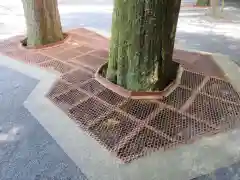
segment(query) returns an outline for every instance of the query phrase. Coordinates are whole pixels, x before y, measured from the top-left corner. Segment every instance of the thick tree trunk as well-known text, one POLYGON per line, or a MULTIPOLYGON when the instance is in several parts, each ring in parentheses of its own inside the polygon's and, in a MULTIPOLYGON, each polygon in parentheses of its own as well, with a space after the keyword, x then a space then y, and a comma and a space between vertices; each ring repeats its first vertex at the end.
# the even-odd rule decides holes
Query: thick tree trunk
POLYGON ((211 2, 211 12, 214 17, 219 17, 220 16, 221 8, 219 4, 219 0, 211 0, 210 4, 211 2))
POLYGON ((115 6, 113 14, 112 36, 111 41, 110 55, 108 63, 107 78, 113 82, 130 90, 141 91, 161 90, 172 80, 176 77, 178 65, 172 61, 172 57, 174 45, 177 23, 181 2, 180 0, 150 0, 115 0, 115 6))
POLYGON ((28 46, 32 46, 43 45, 56 42, 62 40, 63 38, 62 28, 61 25, 60 18, 57 5, 57 0, 22 0, 26 21, 27 31, 27 44, 28 46))
POLYGON ((210 4, 210 0, 198 0, 196 4, 198 6, 209 6, 210 4))

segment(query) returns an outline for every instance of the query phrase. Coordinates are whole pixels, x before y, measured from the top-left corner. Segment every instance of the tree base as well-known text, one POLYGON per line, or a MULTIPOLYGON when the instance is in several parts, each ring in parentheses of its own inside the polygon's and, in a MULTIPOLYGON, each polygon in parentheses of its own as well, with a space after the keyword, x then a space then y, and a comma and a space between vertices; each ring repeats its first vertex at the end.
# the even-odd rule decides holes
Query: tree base
POLYGON ((68 38, 69 37, 67 33, 63 33, 64 39, 60 41, 57 42, 44 45, 32 46, 28 46, 27 43, 27 37, 20 41, 21 46, 28 49, 40 49, 54 46, 64 43, 68 38))
POLYGON ((153 99, 151 100, 157 99, 161 99, 169 95, 180 83, 183 70, 183 69, 180 65, 175 78, 175 79, 169 81, 169 83, 164 87, 162 91, 133 91, 129 90, 110 81, 106 78, 107 68, 108 66, 106 62, 105 64, 101 66, 98 70, 95 75, 96 80, 105 87, 110 90, 124 97, 134 99, 153 99))

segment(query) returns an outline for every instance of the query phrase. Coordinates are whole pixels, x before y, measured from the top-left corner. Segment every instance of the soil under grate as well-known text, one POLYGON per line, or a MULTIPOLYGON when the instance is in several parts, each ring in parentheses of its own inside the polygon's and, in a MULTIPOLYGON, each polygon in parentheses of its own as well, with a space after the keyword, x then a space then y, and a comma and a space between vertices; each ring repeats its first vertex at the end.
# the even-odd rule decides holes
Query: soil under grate
POLYGON ((8 56, 13 57, 25 63, 35 64, 48 70, 52 69, 59 72, 61 76, 46 96, 52 101, 87 132, 93 137, 102 145, 110 151, 114 151, 117 156, 125 162, 129 162, 143 155, 159 150, 165 150, 179 144, 192 142, 197 138, 224 130, 235 128, 239 126, 240 118, 240 99, 239 95, 229 83, 223 79, 224 76, 216 65, 212 61, 210 55, 199 55, 199 53, 191 53, 180 50, 175 50, 174 59, 182 65, 185 70, 182 75, 180 84, 166 97, 161 100, 135 100, 124 97, 102 85, 94 78, 94 74, 99 67, 106 62, 108 55, 108 40, 90 31, 80 28, 69 32, 69 38, 61 44, 51 47, 34 50, 27 50, 19 46, 19 42, 23 37, 16 37, 0 42, 0 52, 8 56), (199 72, 194 73, 190 71, 199 72))

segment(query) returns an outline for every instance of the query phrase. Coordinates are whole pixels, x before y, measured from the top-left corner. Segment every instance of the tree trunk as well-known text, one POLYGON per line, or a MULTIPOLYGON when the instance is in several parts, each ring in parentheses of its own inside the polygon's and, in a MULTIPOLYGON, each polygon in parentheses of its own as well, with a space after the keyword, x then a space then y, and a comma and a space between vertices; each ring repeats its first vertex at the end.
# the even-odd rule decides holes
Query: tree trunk
POLYGON ((220 15, 220 9, 221 9, 219 4, 219 0, 211 0, 211 12, 214 17, 219 17, 220 15))
POLYGON ((30 46, 44 45, 62 40, 63 40, 63 36, 61 24, 57 4, 57 0, 22 0, 26 21, 27 31, 27 45, 30 46))
POLYGON ((166 87, 167 84, 177 76, 178 65, 172 61, 172 57, 174 45, 177 23, 181 2, 180 0, 173 1, 167 0, 115 0, 115 6, 113 14, 112 33, 110 53, 107 72, 107 78, 111 81, 130 90, 139 91, 148 91, 161 90, 166 87))
POLYGON ((209 6, 210 4, 210 0, 198 0, 196 4, 198 6, 209 6))

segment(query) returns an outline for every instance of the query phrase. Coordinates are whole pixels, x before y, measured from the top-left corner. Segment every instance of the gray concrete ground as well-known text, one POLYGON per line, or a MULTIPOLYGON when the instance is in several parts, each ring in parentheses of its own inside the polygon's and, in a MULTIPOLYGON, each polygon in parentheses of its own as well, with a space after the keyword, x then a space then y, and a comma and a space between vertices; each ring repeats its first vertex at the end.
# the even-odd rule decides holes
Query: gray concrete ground
MULTIPOLYGON (((81 171, 74 163, 64 152, 47 132, 29 112, 23 107, 23 103, 28 96, 35 87, 38 81, 15 71, 0 66, 0 163, 0 180, 20 180, 57 179, 68 180, 87 179, 81 171)), ((226 3, 228 12, 234 12, 236 20, 233 22, 212 21, 204 17, 205 9, 196 10, 182 9, 180 16, 176 41, 187 48, 220 53, 231 56, 235 61, 239 63, 240 47, 240 38, 239 34, 240 26, 238 19, 240 16, 240 3, 235 0, 230 0, 226 3)), ((59 0, 59 7, 61 14, 62 23, 65 30, 80 27, 91 27, 110 34, 112 6, 112 0, 59 0)), ((6 38, 16 34, 22 34, 25 30, 24 19, 20 0, 10 0, 8 1, 0 1, 0 39, 6 38)), ((232 165, 217 169, 209 174, 197 177, 193 180, 211 180, 215 179, 220 180, 240 179, 239 176, 240 162, 232 162, 232 165)))
POLYGON ((8 68, 0 66, 0 142, 0 180, 85 180, 87 179, 83 173, 77 167, 72 161, 57 144, 55 141, 29 112, 24 108, 23 103, 31 92, 35 87, 38 81, 8 68))

